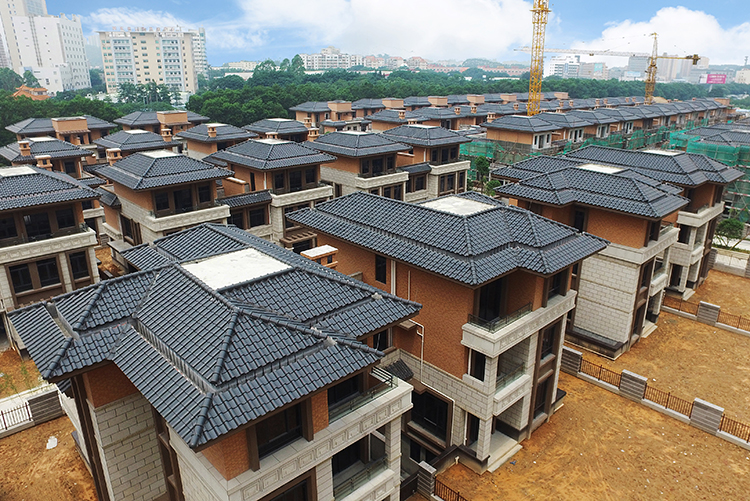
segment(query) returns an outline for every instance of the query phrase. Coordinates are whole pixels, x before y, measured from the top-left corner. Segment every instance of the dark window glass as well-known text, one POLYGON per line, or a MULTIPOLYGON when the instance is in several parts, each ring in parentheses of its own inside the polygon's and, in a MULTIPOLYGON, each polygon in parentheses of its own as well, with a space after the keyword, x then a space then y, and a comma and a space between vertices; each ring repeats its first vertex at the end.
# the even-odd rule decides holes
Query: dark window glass
POLYGON ((436 163, 438 162, 439 154, 438 150, 436 149, 432 149, 431 152, 431 162, 436 163))
POLYGON ((89 276, 89 270, 85 252, 79 252, 75 253, 69 255, 70 260, 71 270, 74 279, 84 278, 89 276))
POLYGON ((263 225, 267 224, 266 215, 267 212, 265 207, 262 208, 252 209, 249 212, 250 227, 254 227, 263 225))
POLYGON ((398 200, 402 200, 402 185, 398 185, 393 187, 393 199, 398 200))
POLYGON ((443 148, 441 151, 441 163, 444 163, 448 161, 449 159, 449 149, 447 148, 443 148))
POLYGON ((238 211, 230 213, 229 223, 234 225, 239 228, 246 229, 244 225, 243 211, 238 211))
POLYGON ((269 501, 308 501, 308 481, 307 479, 293 487, 273 498, 269 501))
POLYGON ((479 300, 478 317, 483 320, 490 322, 500 318, 504 313, 504 300, 503 296, 504 282, 503 278, 489 283, 481 287, 479 295, 479 300))
POLYGON ((373 348, 380 351, 384 351, 391 346, 389 338, 389 334, 388 329, 377 333, 373 337, 373 348))
POLYGON ((383 190, 383 196, 387 198, 392 198, 392 187, 384 187, 383 190))
POLYGON ((334 476, 340 473, 356 463, 360 460, 360 452, 361 446, 358 442, 349 446, 333 456, 332 459, 332 468, 334 476))
POLYGON ((340 184, 335 184, 334 187, 334 197, 341 197, 342 195, 342 185, 340 184))
POLYGON ((415 191, 425 190, 426 179, 426 176, 422 175, 415 178, 415 191))
POLYGON ((484 382, 486 361, 486 356, 483 354, 474 350, 471 350, 471 358, 470 362, 471 368, 470 375, 475 378, 484 382))
POLYGON ((465 188, 465 172, 461 171, 458 175, 458 186, 459 190, 463 191, 465 188))
POLYGON ((412 397, 413 407, 411 413, 411 420, 440 439, 445 440, 447 433, 447 425, 448 403, 445 402, 427 392, 420 394, 412 391, 412 397))
POLYGON ((211 201, 211 189, 210 185, 202 185, 197 187, 198 201, 202 204, 207 203, 211 201))
POLYGON ((55 258, 37 261, 36 265, 39 276, 41 286, 43 287, 60 283, 60 279, 57 266, 57 262, 55 258))
POLYGON ((289 173, 290 191, 294 192, 302 190, 302 171, 291 171, 289 173))
POLYGON ((393 156, 390 156, 386 157, 386 167, 388 171, 390 171, 394 169, 394 158, 393 156))
POLYGON ((411 177, 407 179, 406 184, 406 192, 408 193, 412 193, 413 191, 413 186, 412 179, 411 177))
POLYGON ((308 184, 312 184, 316 183, 317 179, 316 178, 316 169, 314 168, 310 168, 305 170, 305 183, 308 184))
POLYGON ((471 414, 468 414, 467 427, 467 445, 471 445, 475 443, 478 439, 479 433, 480 422, 479 418, 471 414))
POLYGON ((682 225, 680 228, 678 239, 678 242, 683 243, 688 243, 690 238, 690 232, 691 228, 690 226, 682 225))
POLYGON ((0 239, 10 238, 17 237, 17 230, 15 225, 15 221, 13 217, 9 217, 0 219, 0 239))
POLYGON ((585 231, 586 215, 585 211, 581 210, 575 210, 574 215, 573 224, 572 226, 581 232, 585 231))
POLYGON ((549 299, 560 294, 562 285, 563 278, 567 275, 567 270, 555 274, 551 279, 547 297, 549 299))
POLYGON ((261 421, 256 425, 256 429, 259 455, 261 458, 266 456, 286 445, 302 435, 302 429, 300 411, 300 406, 296 405, 293 407, 285 410, 261 421))
POLYGON ((85 200, 83 201, 82 202, 82 209, 85 210, 93 209, 93 201, 89 200, 85 200))
POLYGON ((156 211, 164 211, 169 210, 170 206, 169 205, 169 197, 168 193, 157 193, 154 198, 156 211))
POLYGON ((369 174, 370 170, 370 163, 369 159, 364 159, 362 160, 361 161, 361 173, 367 175, 365 174, 369 174))
POLYGON ((48 215, 45 211, 44 213, 37 213, 24 216, 24 221, 28 237, 32 240, 49 236, 51 233, 51 229, 48 215))
POLYGON ((274 176, 274 189, 279 190, 283 190, 285 185, 284 178, 284 174, 282 173, 276 173, 274 176))
POLYGON ((129 219, 122 216, 120 217, 121 229, 124 237, 133 238, 132 221, 129 219))
POLYGON ((375 175, 379 175, 383 173, 383 158, 376 158, 372 160, 372 174, 375 175))
POLYGON ((538 417, 545 412, 547 395, 549 386, 549 383, 551 378, 547 378, 543 383, 539 384, 537 388, 537 392, 535 397, 534 410, 534 418, 538 417))
POLYGON ((253 193, 256 189, 255 176, 255 174, 251 172, 250 175, 250 184, 251 190, 253 193))
POLYGON ((375 257, 375 280, 381 283, 387 283, 387 275, 386 258, 377 254, 375 257))
POLYGON ((228 143, 226 142, 218 142, 217 145, 217 151, 223 150, 227 148, 228 147, 228 143))
POLYGON ((56 216, 58 227, 59 229, 74 227, 76 224, 75 216, 72 208, 68 208, 64 209, 56 210, 56 216))
POLYGON ((175 209, 176 214, 183 213, 191 211, 193 207, 192 194, 192 190, 189 188, 179 190, 175 190, 173 193, 175 209))
POLYGON ((450 148, 450 158, 451 160, 455 160, 458 156, 458 148, 455 146, 450 148))
POLYGON ((17 294, 30 290, 33 288, 31 277, 28 264, 26 264, 8 267, 13 285, 14 291, 17 294))
POLYGON ((328 404, 329 408, 346 401, 352 398, 360 393, 359 388, 359 377, 355 376, 345 380, 329 388, 327 392, 328 396, 328 404))
POLYGON ((541 344, 541 360, 553 354, 554 345, 554 341, 556 326, 551 326, 543 331, 542 335, 541 344))
POLYGON ((77 171, 76 166, 74 161, 65 161, 64 164, 64 169, 65 173, 75 177, 77 176, 77 171))

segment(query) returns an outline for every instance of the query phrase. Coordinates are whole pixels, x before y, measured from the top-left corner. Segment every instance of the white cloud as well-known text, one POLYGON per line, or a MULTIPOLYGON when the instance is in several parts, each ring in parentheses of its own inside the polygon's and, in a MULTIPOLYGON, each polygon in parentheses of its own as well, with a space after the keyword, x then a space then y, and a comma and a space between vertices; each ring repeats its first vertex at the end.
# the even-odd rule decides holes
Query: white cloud
MULTIPOLYGON (((741 64, 750 46, 750 21, 731 27, 722 27, 714 16, 701 11, 691 10, 684 7, 668 7, 658 10, 652 18, 645 22, 635 22, 628 20, 612 23, 604 30, 600 39, 585 42, 581 41, 575 42, 570 46, 592 49, 611 49, 615 51, 631 51, 651 53, 653 38, 647 35, 654 32, 658 33, 658 53, 682 56, 695 53, 709 58, 711 64, 741 64)), ((608 64, 622 66, 628 62, 623 58, 609 58, 608 64)), ((587 58, 601 60, 599 56, 587 58)))

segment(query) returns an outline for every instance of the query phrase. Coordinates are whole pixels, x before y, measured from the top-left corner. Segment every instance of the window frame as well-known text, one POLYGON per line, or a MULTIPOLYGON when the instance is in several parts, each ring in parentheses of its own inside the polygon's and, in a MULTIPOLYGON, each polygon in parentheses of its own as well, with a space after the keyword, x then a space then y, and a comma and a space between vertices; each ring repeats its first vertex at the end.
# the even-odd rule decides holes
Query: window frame
POLYGON ((375 253, 375 271, 374 275, 375 277, 375 281, 385 285, 387 282, 387 263, 388 259, 384 256, 375 253))

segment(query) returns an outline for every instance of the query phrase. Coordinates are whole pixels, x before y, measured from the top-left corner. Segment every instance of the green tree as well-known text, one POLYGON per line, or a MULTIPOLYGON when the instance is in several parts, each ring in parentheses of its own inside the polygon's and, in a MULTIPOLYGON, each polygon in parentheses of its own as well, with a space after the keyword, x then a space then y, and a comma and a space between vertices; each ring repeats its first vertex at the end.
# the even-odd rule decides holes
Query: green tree
POLYGON ((103 76, 104 74, 102 70, 96 69, 90 69, 89 71, 90 75, 91 87, 95 92, 106 92, 106 87, 103 76))
POLYGON ((24 84, 29 87, 36 88, 40 87, 40 84, 38 80, 30 70, 26 70, 23 75, 24 84))
POLYGON ((10 91, 14 91, 23 84, 23 79, 16 73, 12 69, 6 68, 0 68, 0 89, 10 91))
POLYGON ((735 217, 737 215, 733 213, 729 217, 719 222, 716 228, 715 234, 721 245, 728 248, 734 249, 746 237, 745 224, 735 217), (730 246, 730 240, 738 240, 735 244, 730 246))
POLYGON ((305 69, 303 60, 299 54, 298 54, 293 57, 288 71, 295 76, 300 77, 304 76, 305 69))
POLYGON ((483 187, 489 175, 490 165, 489 160, 485 157, 479 156, 474 161, 474 166, 477 172, 477 179, 483 187))
POLYGON ((118 96, 119 102, 126 103, 134 103, 139 101, 140 96, 138 87, 134 84, 130 82, 121 82, 118 87, 118 96))
POLYGON ((283 71, 285 72, 289 71, 290 65, 290 61, 287 57, 281 61, 281 62, 279 66, 279 71, 283 71))
POLYGON ((494 179, 496 180, 491 180, 487 182, 484 186, 484 194, 491 197, 496 197, 495 188, 500 186, 502 185, 501 181, 494 179))

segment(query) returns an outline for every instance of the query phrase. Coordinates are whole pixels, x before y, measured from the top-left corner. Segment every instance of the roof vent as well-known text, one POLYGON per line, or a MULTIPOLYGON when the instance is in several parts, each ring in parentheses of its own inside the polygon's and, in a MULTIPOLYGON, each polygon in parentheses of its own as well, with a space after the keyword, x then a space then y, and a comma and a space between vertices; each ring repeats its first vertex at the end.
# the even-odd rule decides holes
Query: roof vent
POLYGON ((456 115, 460 115, 461 113, 461 108, 459 106, 455 106, 457 107, 454 107, 454 111, 456 115))
POLYGON ((519 110, 519 106, 518 102, 514 102, 513 105, 513 107, 514 111, 518 111, 519 110))
POLYGON ((378 300, 383 299, 383 297, 380 293, 376 292, 372 294, 371 297, 374 300, 378 300))
POLYGON ((161 128, 161 135, 163 140, 167 142, 171 142, 172 140, 172 133, 171 129, 167 128, 163 128, 162 130, 161 128))
POLYGON ((405 110, 398 110, 398 118, 402 120, 405 119, 405 110))
POLYGON ((217 135, 217 130, 215 125, 209 125, 207 126, 208 136, 211 138, 215 138, 217 135))
POLYGON ((122 159, 121 149, 117 148, 111 148, 106 150, 106 155, 108 163, 111 165, 122 159))
POLYGON ((496 114, 493 112, 491 112, 487 114, 487 121, 490 122, 495 120, 496 118, 496 114))
POLYGON ((324 341, 323 344, 327 347, 332 347, 336 345, 337 343, 334 339, 329 336, 327 336, 324 341))
POLYGON ((278 139, 278 133, 275 131, 268 131, 270 132, 266 132, 265 137, 267 139, 278 139))
POLYGON ((39 155, 36 157, 37 163, 37 167, 46 169, 47 170, 52 170, 52 166, 51 157, 50 155, 39 155))
POLYGON ((410 125, 416 125, 418 124, 418 120, 415 118, 411 118, 407 119, 407 124, 410 125))

